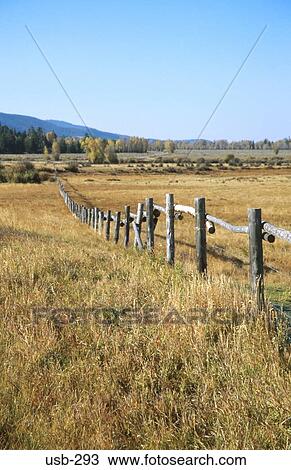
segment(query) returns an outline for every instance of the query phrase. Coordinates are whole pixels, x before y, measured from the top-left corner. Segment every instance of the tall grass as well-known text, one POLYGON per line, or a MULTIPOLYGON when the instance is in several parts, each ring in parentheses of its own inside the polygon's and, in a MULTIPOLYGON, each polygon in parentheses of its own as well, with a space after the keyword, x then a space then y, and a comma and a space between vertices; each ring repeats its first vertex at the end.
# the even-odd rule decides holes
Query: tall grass
POLYGON ((1 185, 0 190, 0 309, 0 448, 42 449, 47 448, 156 449, 185 448, 190 449, 223 448, 290 448, 291 421, 290 374, 287 361, 278 353, 279 339, 267 333, 263 318, 247 323, 246 318, 251 309, 248 292, 225 276, 217 274, 208 280, 201 280, 193 269, 178 263, 174 269, 167 267, 161 257, 150 257, 130 249, 126 251, 105 242, 74 219, 67 211, 57 193, 56 185, 51 183, 43 185, 1 185), (188 324, 162 321, 171 310, 185 318, 192 309, 205 321, 198 320, 188 324), (157 321, 148 324, 130 321, 133 315, 140 317, 152 313, 157 321), (106 323, 101 325, 98 316, 103 313, 106 323), (94 308, 96 313, 85 313, 94 308))

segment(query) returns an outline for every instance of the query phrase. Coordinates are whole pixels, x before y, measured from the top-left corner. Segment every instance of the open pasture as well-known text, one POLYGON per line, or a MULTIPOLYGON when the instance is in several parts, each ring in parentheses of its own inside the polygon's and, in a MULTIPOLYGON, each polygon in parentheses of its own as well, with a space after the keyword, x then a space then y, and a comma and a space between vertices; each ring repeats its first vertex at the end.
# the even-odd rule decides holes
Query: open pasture
MULTIPOLYGON (((165 194, 170 192, 174 194, 176 204, 194 205, 194 197, 206 196, 206 212, 236 225, 247 225, 247 209, 251 207, 262 208, 263 220, 290 230, 290 218, 291 196, 290 192, 291 170, 274 170, 270 175, 268 171, 252 169, 247 172, 216 172, 205 175, 174 174, 164 175, 149 175, 142 173, 133 175, 115 174, 111 167, 106 174, 94 174, 94 170, 77 175, 65 177, 66 188, 75 201, 88 206, 98 207, 105 211, 109 209, 113 211, 123 210, 125 205, 131 205, 131 212, 136 212, 137 203, 144 201, 146 197, 152 196, 155 203, 165 206, 165 194)), ((216 225, 216 233, 207 237, 209 274, 224 274, 245 284, 248 282, 248 235, 231 233, 216 225)), ((285 242, 278 239, 273 245, 264 241, 264 257, 266 269, 265 273, 267 290, 272 300, 278 302, 291 302, 291 293, 290 289, 291 271, 290 246, 285 242)), ((192 217, 184 214, 183 220, 175 222, 176 250, 176 260, 187 266, 189 270, 195 270, 195 258, 194 221, 192 217)), ((165 253, 165 217, 161 215, 156 229, 155 248, 156 254, 163 257, 165 253)))
MULTIPOLYGON (((92 448, 107 449, 204 449, 215 448, 290 449, 290 365, 288 356, 282 349, 283 337, 267 333, 263 318, 249 323, 244 320, 250 309, 248 289, 242 288, 247 282, 246 242, 242 235, 228 234, 218 227, 215 235, 209 237, 209 280, 197 276, 193 255, 193 220, 185 219, 176 223, 178 241, 177 264, 171 268, 164 263, 164 222, 161 215, 157 228, 155 257, 111 244, 71 216, 59 195, 57 186, 53 181, 40 184, 0 184, 0 430, 0 447, 6 449, 92 448), (187 325, 170 321, 168 315, 173 311, 184 317, 194 308, 199 320, 187 325), (140 319, 152 313, 155 321, 145 324, 140 319)), ((173 192, 177 201, 190 205, 194 196, 205 195, 209 212, 235 223, 245 222, 247 206, 261 206, 266 219, 288 228, 290 219, 290 177, 288 173, 273 174, 272 179, 264 174, 199 176, 183 175, 112 175, 112 168, 106 175, 97 173, 92 166, 89 172, 65 176, 72 195, 81 202, 115 210, 127 203, 134 207, 144 197, 151 195, 162 204, 165 192, 173 192)), ((290 295, 290 269, 289 248, 281 241, 265 248, 266 263, 279 271, 267 273, 267 284, 286 298, 290 295)))

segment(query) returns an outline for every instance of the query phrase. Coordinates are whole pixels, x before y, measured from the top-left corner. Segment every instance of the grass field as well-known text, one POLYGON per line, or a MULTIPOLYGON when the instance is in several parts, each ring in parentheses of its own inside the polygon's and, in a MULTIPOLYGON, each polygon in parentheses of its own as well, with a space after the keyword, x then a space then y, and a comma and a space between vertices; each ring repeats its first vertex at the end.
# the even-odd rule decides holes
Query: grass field
MULTIPOLYGON (((172 161, 187 161, 195 163, 201 159, 209 163, 213 162, 215 164, 224 162, 226 157, 230 154, 239 159, 243 165, 254 166, 267 165, 291 167, 291 150, 281 150, 276 155, 273 150, 240 150, 236 149, 220 150, 191 150, 177 149, 172 155, 166 152, 152 151, 145 153, 118 153, 118 157, 121 163, 128 163, 132 161, 139 163, 153 163, 157 161, 168 163, 172 161)), ((43 154, 0 154, 0 162, 14 162, 23 160, 28 158, 35 163, 50 161, 51 157, 43 154)), ((55 163, 58 167, 67 162, 74 161, 85 164, 89 162, 85 153, 78 153, 76 154, 68 153, 60 155, 60 161, 55 163)))
MULTIPOLYGON (((290 229, 290 208, 291 198, 290 193, 291 169, 280 169, 271 171, 251 169, 244 173, 240 171, 223 173, 218 171, 208 175, 174 174, 149 176, 145 173, 137 174, 108 174, 105 178, 103 173, 95 174, 94 167, 91 172, 65 177, 66 187, 72 197, 78 202, 90 206, 98 206, 105 210, 123 210, 125 204, 131 204, 132 211, 136 212, 137 203, 143 201, 147 196, 152 196, 157 204, 165 205, 165 193, 172 192, 175 196, 175 203, 194 205, 194 197, 206 196, 207 212, 234 224, 247 225, 247 208, 252 207, 262 207, 263 219, 277 225, 290 229)), ((215 235, 208 235, 209 273, 227 275, 244 283, 248 283, 248 240, 246 235, 230 233, 217 225, 215 235)), ((291 260, 287 253, 291 251, 287 243, 278 240, 273 244, 264 243, 264 253, 266 268, 266 283, 272 296, 272 300, 291 302, 291 260)), ((194 223, 191 216, 184 216, 183 221, 178 221, 175 225, 177 244, 177 258, 192 271, 194 262, 194 223)), ((165 253, 165 222, 162 216, 156 230, 156 253, 162 257, 165 253)))
MULTIPOLYGON (((166 266, 164 260, 164 222, 162 217, 157 226, 156 251, 152 258, 131 248, 125 250, 105 241, 69 214, 52 181, 38 185, 0 184, 0 300, 1 304, 0 352, 0 448, 42 449, 47 448, 169 449, 174 448, 197 449, 218 448, 291 449, 291 429, 290 366, 287 353, 281 352, 282 337, 268 334, 263 317, 251 322, 246 321, 251 308, 247 284, 247 241, 244 235, 229 234, 218 227, 215 235, 209 236, 209 279, 201 279, 197 275, 193 258, 193 221, 187 217, 176 223, 177 263, 174 268, 166 266), (187 324, 164 321, 172 310, 184 318, 193 308, 202 321, 187 324), (144 324, 135 320, 154 313, 155 322, 144 324), (100 315, 106 323, 100 325, 100 315)), ((235 223, 246 223, 247 207, 262 207, 264 219, 290 229, 290 187, 291 169, 214 172, 208 175, 174 174, 155 175, 116 173, 111 168, 97 169, 92 167, 82 173, 63 175, 66 187, 77 201, 116 211, 128 203, 133 207, 146 196, 153 196, 158 203, 163 203, 165 192, 173 192, 177 203, 191 204, 195 196, 204 195, 207 199, 207 212, 235 223)), ((265 244, 266 280, 270 296, 277 301, 290 302, 290 247, 277 240, 273 246, 265 244)))

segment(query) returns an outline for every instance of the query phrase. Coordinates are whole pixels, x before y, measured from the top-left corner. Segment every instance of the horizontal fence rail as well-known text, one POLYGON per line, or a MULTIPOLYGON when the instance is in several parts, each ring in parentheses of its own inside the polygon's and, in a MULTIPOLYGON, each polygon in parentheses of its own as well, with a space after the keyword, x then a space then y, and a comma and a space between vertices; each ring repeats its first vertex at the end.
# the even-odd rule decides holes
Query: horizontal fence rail
POLYGON ((206 220, 213 223, 221 226, 227 230, 228 230, 235 233, 248 233, 249 229, 249 227, 247 226, 239 226, 233 225, 223 220, 213 216, 206 214, 206 220))
POLYGON ((140 202, 137 206, 136 212, 131 211, 130 205, 126 205, 124 209, 124 218, 121 217, 121 210, 114 213, 109 209, 105 211, 97 207, 89 208, 75 202, 66 191, 62 181, 58 179, 59 192, 71 213, 83 223, 87 224, 100 235, 103 235, 108 242, 113 233, 113 241, 117 244, 120 238, 120 229, 123 228, 124 232, 123 243, 125 248, 129 247, 130 237, 130 226, 133 230, 134 238, 133 246, 140 250, 147 249, 148 253, 153 253, 154 249, 155 230, 161 214, 165 214, 166 222, 166 261, 172 266, 175 261, 175 221, 182 220, 184 214, 192 216, 195 220, 196 261, 198 273, 204 276, 207 272, 207 234, 214 234, 218 225, 229 231, 248 235, 249 251, 249 262, 250 266, 249 275, 251 291, 259 311, 263 309, 265 303, 264 294, 264 278, 263 241, 273 243, 276 237, 285 241, 291 243, 291 231, 283 229, 262 220, 261 209, 248 208, 248 224, 244 226, 238 226, 206 213, 205 198, 195 198, 193 207, 174 203, 174 194, 167 194, 165 207, 154 203, 153 198, 149 197, 144 202, 140 202), (142 224, 145 224, 146 241, 142 242, 142 224))
POLYGON ((275 226, 269 223, 265 222, 262 223, 264 231, 274 236, 275 237, 279 238, 288 242, 291 243, 291 232, 281 228, 275 226))

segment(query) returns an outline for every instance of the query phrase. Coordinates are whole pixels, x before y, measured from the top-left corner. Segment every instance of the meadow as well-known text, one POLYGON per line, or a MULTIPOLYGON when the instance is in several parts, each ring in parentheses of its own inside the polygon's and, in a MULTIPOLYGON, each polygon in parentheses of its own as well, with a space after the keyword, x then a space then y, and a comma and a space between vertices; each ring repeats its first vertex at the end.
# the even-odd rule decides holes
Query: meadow
MULTIPOLYGON (((251 207, 261 207, 263 220, 290 229, 290 194, 291 170, 282 168, 270 171, 266 169, 248 169, 244 172, 240 170, 228 171, 214 171, 206 174, 172 173, 147 175, 148 166, 143 172, 135 166, 135 173, 124 174, 120 165, 114 172, 113 167, 98 168, 100 173, 96 175, 96 168, 88 169, 83 173, 63 177, 66 188, 76 202, 92 207, 96 206, 105 211, 109 209, 113 211, 123 210, 125 205, 130 204, 132 212, 136 212, 137 204, 151 195, 156 203, 165 206, 165 194, 170 192, 174 194, 176 203, 193 206, 195 197, 204 196, 206 200, 206 209, 208 213, 237 225, 247 225, 247 209, 251 207)), ((244 284, 248 284, 248 237, 243 234, 230 233, 217 225, 215 234, 208 236, 208 261, 210 274, 224 274, 244 284)), ((287 243, 277 240, 274 244, 264 243, 264 251, 266 284, 273 301, 291 302, 291 261, 288 255, 290 248, 287 243)), ((195 265, 195 246, 194 219, 190 216, 184 215, 183 220, 175 223, 176 249, 176 259, 191 271, 195 265)), ((165 221, 162 215, 156 229, 155 253, 161 257, 165 256, 165 221)))
MULTIPOLYGON (((1 310, 0 345, 0 447, 6 449, 78 448, 83 449, 172 449, 238 449, 291 449, 290 359, 283 347, 284 333, 267 330, 265 315, 250 319, 252 308, 248 286, 247 238, 243 235, 231 234, 218 227, 215 234, 208 237, 209 278, 204 279, 197 275, 194 259, 194 239, 193 220, 186 216, 176 223, 177 253, 175 267, 168 267, 165 262, 164 220, 162 216, 157 224, 155 254, 151 256, 108 242, 71 216, 59 195, 56 182, 48 181, 41 184, 0 184, 0 306, 1 310), (175 312, 181 320, 194 310, 197 319, 191 323, 169 320, 169 312, 175 312), (145 322, 139 320, 150 315, 155 321, 145 322)), ((210 171, 205 174, 146 171, 125 164, 114 167, 85 167, 78 173, 63 172, 62 179, 71 196, 79 203, 120 211, 126 203, 133 207, 147 196, 153 196, 157 203, 164 204, 165 193, 173 192, 176 202, 192 205, 194 197, 205 195, 208 213, 236 224, 245 224, 247 207, 262 207, 264 219, 290 230, 290 168, 210 171)), ((290 246, 276 239, 275 245, 264 243, 267 293, 271 301, 288 304, 290 300, 290 246)))

